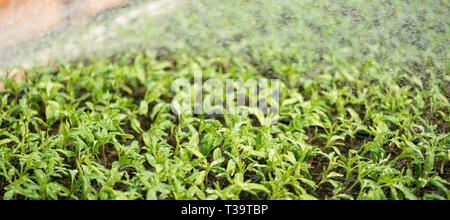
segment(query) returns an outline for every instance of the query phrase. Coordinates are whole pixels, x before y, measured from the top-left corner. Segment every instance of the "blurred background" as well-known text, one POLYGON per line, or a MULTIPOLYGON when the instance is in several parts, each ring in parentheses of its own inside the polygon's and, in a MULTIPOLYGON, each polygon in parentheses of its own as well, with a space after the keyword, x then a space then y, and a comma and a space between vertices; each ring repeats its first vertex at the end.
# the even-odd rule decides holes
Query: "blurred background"
POLYGON ((251 51, 268 51, 275 56, 279 51, 287 49, 298 52, 296 58, 304 61, 303 65, 304 69, 316 69, 326 67, 327 62, 341 61, 361 65, 371 60, 376 60, 389 66, 400 66, 409 72, 423 72, 428 67, 438 68, 444 74, 448 61, 449 29, 449 3, 444 0, 401 1, 323 0, 255 0, 251 1, 239 0, 220 1, 215 0, 27 0, 0 0, 0 69, 23 65, 29 66, 40 64, 58 63, 95 57, 108 57, 119 53, 146 50, 173 52, 190 50, 197 54, 211 56, 219 55, 236 56, 245 59, 260 59, 256 57, 244 56, 251 51))

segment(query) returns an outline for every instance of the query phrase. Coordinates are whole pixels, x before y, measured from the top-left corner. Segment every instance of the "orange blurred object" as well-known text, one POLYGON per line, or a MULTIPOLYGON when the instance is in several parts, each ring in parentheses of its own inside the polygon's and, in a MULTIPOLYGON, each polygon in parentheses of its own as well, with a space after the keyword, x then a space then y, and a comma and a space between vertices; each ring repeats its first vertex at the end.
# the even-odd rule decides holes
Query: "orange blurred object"
POLYGON ((123 5, 132 0, 0 0, 0 49, 13 46, 26 40, 30 39, 40 33, 45 33, 64 25, 88 18, 102 11, 123 5))
MULTIPOLYGON (((96 14, 109 9, 124 5, 133 0, 0 0, 0 51, 5 50, 42 34, 48 33, 60 27, 63 27, 69 24, 75 24, 79 22, 85 21, 92 17, 96 14)), ((17 70, 12 70, 9 75, 23 81, 24 77, 23 71, 17 70)), ((0 82, 0 90, 4 89, 4 85, 0 82)), ((5 74, 0 71, 0 77, 5 74)))

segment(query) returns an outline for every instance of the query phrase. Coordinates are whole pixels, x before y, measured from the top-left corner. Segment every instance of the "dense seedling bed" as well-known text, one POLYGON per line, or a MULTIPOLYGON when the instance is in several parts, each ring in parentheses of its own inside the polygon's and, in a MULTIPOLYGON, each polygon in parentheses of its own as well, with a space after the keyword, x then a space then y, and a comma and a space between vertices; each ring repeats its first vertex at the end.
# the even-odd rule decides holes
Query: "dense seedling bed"
MULTIPOLYGON (((324 1, 318 1, 319 6, 309 6, 302 10, 330 15, 337 30, 347 26, 348 33, 339 32, 344 40, 322 45, 314 44, 316 39, 329 39, 321 24, 309 24, 308 18, 289 17, 289 9, 273 15, 280 20, 261 21, 245 31, 259 31, 271 33, 276 30, 284 36, 297 32, 305 42, 299 44, 269 35, 254 37, 246 32, 235 34, 223 23, 216 24, 232 36, 217 34, 218 38, 198 36, 203 43, 185 40, 180 48, 161 46, 136 52, 120 53, 108 58, 90 58, 80 62, 64 62, 52 67, 37 66, 27 72, 26 81, 4 80, 6 89, 0 92, 0 199, 280 199, 449 199, 449 153, 449 81, 447 64, 442 57, 448 50, 440 45, 428 50, 428 55, 420 55, 421 47, 418 42, 399 43, 400 47, 391 52, 384 50, 394 43, 373 37, 365 45, 345 43, 345 39, 366 38, 350 30, 369 21, 362 19, 350 26, 346 12, 357 18, 358 9, 338 11, 336 5, 320 6, 324 1), (280 94, 280 119, 274 124, 266 124, 262 115, 242 114, 207 115, 203 114, 174 114, 170 105, 176 94, 170 89, 176 79, 193 80, 193 72, 202 72, 204 80, 211 79, 279 79, 282 83, 280 94), (355 51, 348 55, 348 47, 355 51), (217 47, 219 41, 226 44, 217 47)), ((202 14, 202 20, 191 21, 200 26, 203 20, 212 29, 217 18, 210 14, 202 14)), ((268 2, 266 7, 259 5, 257 11, 274 9, 268 2)), ((388 23, 391 16, 378 18, 388 23)), ((232 3, 224 3, 217 10, 222 9, 232 3)), ((405 36, 392 33, 397 40, 405 36)), ((190 22, 173 18, 173 22, 190 22)), ((194 28, 186 24, 177 28, 194 28)), ((200 5, 191 10, 202 10, 200 5)), ((438 30, 428 35, 442 33, 438 30)), ((245 3, 250 9, 253 3, 245 3)))

